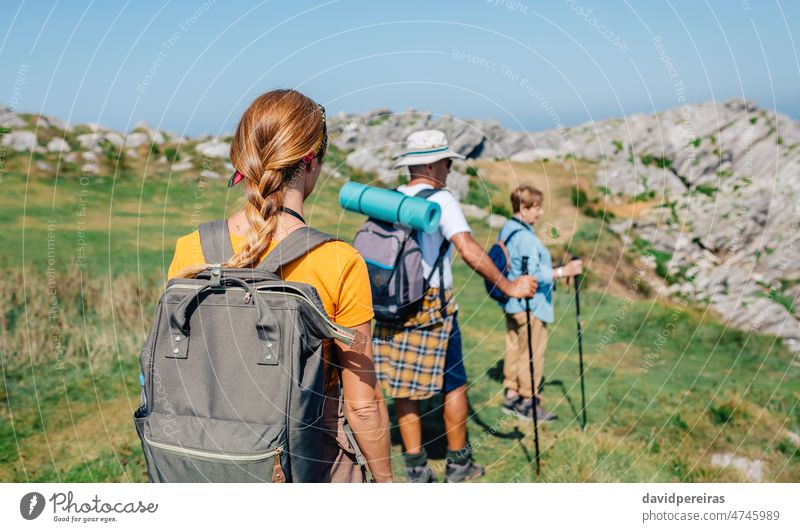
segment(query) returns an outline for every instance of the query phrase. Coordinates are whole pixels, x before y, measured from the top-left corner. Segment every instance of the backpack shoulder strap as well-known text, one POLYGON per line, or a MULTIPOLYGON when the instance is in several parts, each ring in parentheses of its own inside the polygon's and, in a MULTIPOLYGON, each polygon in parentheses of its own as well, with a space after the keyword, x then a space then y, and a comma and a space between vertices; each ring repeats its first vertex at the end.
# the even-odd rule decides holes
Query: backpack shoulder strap
POLYGON ((531 231, 530 227, 528 225, 524 224, 518 219, 515 217, 513 217, 509 220, 516 222, 519 227, 511 232, 508 236, 503 242, 503 246, 507 246, 513 236, 520 232, 524 230, 531 231))
POLYGON ((201 223, 198 227, 202 252, 206 262, 214 264, 225 262, 232 257, 233 252, 228 225, 226 219, 209 222, 201 223))
POLYGON ((511 241, 512 237, 521 231, 523 230, 521 229, 514 229, 503 242, 503 246, 508 246, 509 242, 511 241))
POLYGON ((291 262, 308 254, 309 251, 327 242, 341 240, 333 236, 309 227, 305 226, 292 232, 277 244, 275 248, 270 252, 258 266, 258 268, 264 270, 277 274, 282 267, 291 262))
POLYGON ((414 194, 414 197, 418 197, 420 198, 427 199, 431 196, 445 189, 429 188, 425 188, 414 194))

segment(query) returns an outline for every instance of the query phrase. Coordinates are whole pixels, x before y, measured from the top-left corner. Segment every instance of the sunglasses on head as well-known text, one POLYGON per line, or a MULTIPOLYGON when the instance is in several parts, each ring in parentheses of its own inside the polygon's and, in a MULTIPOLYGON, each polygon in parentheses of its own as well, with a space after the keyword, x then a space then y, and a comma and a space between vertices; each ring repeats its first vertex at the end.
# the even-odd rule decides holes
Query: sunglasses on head
MULTIPOLYGON (((323 137, 319 149, 315 151, 312 151, 303 157, 302 161, 304 164, 308 164, 316 157, 321 163, 326 152, 328 143, 328 134, 326 116, 326 112, 324 106, 317 104, 322 116, 323 124, 323 137)), ((230 178, 228 183, 228 187, 234 186, 244 179, 244 176, 237 169, 230 178)))

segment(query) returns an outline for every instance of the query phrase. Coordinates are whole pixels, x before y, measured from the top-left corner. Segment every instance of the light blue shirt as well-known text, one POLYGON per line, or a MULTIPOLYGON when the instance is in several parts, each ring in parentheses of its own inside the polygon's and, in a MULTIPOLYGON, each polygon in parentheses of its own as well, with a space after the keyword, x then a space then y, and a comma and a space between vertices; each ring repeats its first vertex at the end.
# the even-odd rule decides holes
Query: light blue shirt
MULTIPOLYGON (((530 225, 516 218, 512 218, 505 223, 499 232, 499 240, 505 241, 514 231, 518 230, 506 245, 510 260, 508 278, 513 280, 520 276, 522 271, 522 256, 529 256, 528 267, 529 275, 535 276, 538 283, 536 292, 530 302, 530 309, 534 317, 546 323, 551 323, 554 319, 553 296, 554 276, 550 252, 535 235, 534 230, 530 225)), ((504 312, 512 314, 525 311, 525 300, 512 298, 504 306, 504 312)))

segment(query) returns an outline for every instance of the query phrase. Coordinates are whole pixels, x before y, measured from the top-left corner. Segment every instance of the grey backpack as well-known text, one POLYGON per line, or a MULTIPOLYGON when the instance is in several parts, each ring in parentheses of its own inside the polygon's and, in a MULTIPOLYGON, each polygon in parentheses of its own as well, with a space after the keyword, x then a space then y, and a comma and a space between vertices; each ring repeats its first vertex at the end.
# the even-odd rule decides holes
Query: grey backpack
POLYGON ((336 238, 307 227, 289 233, 255 269, 220 268, 219 264, 233 255, 226 220, 199 225, 203 255, 212 265, 192 279, 170 279, 158 303, 154 322, 140 357, 143 389, 141 405, 133 417, 143 448, 151 482, 319 482, 324 466, 321 460, 324 386, 322 341, 335 338, 356 349, 367 340, 352 330, 336 326, 326 314, 316 289, 308 284, 283 281, 279 275, 282 266, 307 254, 309 250, 336 238))
MULTIPOLYGON (((443 273, 442 262, 450 244, 445 238, 442 243, 436 260, 430 273, 426 278, 423 274, 422 255, 418 240, 418 232, 402 225, 388 223, 374 218, 368 218, 355 235, 353 244, 365 260, 369 273, 375 318, 379 321, 403 323, 420 309, 432 277, 438 271, 440 278, 440 286, 443 286, 443 273)), ((427 199, 441 189, 423 189, 414 196, 427 199)))

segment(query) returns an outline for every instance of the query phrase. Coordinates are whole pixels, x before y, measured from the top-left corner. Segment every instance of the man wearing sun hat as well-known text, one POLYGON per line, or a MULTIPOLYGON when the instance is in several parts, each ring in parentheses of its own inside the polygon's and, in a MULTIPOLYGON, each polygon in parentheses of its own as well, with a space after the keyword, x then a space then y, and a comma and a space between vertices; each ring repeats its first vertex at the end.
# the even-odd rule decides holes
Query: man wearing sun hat
POLYGON ((427 454, 422 443, 419 401, 440 392, 444 393, 444 418, 448 448, 445 478, 446 482, 462 482, 482 475, 485 468, 473 462, 467 439, 466 422, 468 413, 467 378, 464 366, 460 331, 457 319, 458 308, 453 297, 452 248, 456 248, 468 265, 510 297, 523 298, 533 296, 536 286, 535 278, 527 276, 509 282, 472 237, 471 230, 458 201, 446 187, 446 178, 453 160, 465 157, 451 149, 443 132, 438 130, 422 130, 408 135, 406 150, 396 161, 395 168, 409 167, 409 183, 396 190, 412 197, 425 189, 436 190, 426 198, 439 204, 442 210, 440 226, 434 234, 419 233, 417 237, 422 254, 423 275, 428 278, 435 264, 439 263, 438 274, 431 277, 430 286, 419 313, 402 324, 378 322, 373 333, 374 357, 378 377, 387 393, 395 399, 399 426, 405 449, 406 472, 411 482, 434 482, 434 474, 427 462, 427 454), (410 366, 418 369, 408 372, 410 366))

